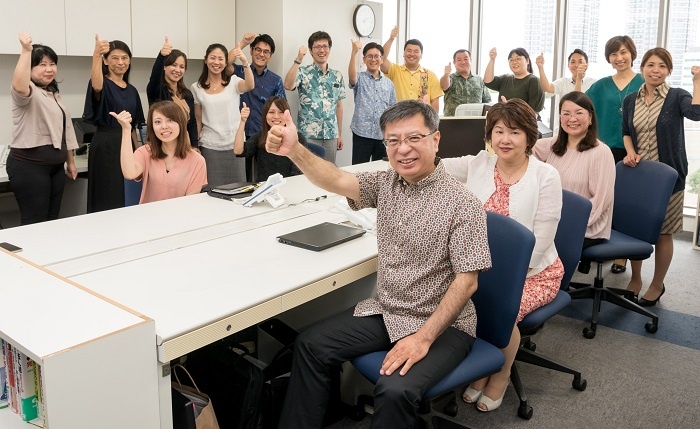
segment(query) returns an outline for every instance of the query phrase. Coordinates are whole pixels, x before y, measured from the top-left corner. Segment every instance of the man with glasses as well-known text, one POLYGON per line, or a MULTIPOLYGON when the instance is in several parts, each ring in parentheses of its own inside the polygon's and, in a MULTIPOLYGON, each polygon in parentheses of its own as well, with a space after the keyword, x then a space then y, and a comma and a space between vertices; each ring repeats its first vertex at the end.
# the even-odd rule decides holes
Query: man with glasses
POLYGON ((333 41, 328 33, 321 31, 316 31, 308 38, 308 48, 311 52, 313 64, 306 66, 300 66, 307 51, 307 47, 301 46, 293 63, 284 80, 285 89, 292 91, 298 88, 300 105, 298 117, 298 128, 307 141, 321 145, 326 149, 325 160, 335 163, 336 157, 336 150, 342 150, 343 142, 341 134, 343 110, 342 101, 345 97, 345 91, 343 77, 339 71, 330 69, 327 63, 333 41))
POLYGON ((439 81, 435 73, 421 66, 420 61, 422 57, 423 45, 418 39, 411 39, 405 42, 403 55, 404 64, 400 66, 394 64, 388 59, 389 53, 399 31, 397 25, 392 29, 390 37, 384 45, 385 57, 380 70, 393 81, 396 91, 397 100, 420 100, 432 106, 437 113, 439 109, 439 100, 444 94, 439 81))
POLYGON ((366 67, 366 71, 358 73, 356 55, 362 47, 361 41, 353 41, 348 73, 349 88, 353 89, 355 108, 350 127, 353 135, 352 164, 364 163, 373 160, 379 160, 386 156, 386 149, 382 142, 383 137, 379 124, 379 118, 385 110, 397 101, 393 84, 389 78, 383 76, 380 70, 383 59, 384 50, 382 46, 373 42, 368 43, 362 50, 363 54, 363 61, 366 67))
POLYGON ((440 80, 441 87, 445 93, 444 104, 444 116, 454 116, 456 108, 459 104, 478 103, 486 103, 491 102, 491 96, 481 77, 472 74, 471 69, 471 55, 469 51, 465 49, 459 49, 453 55, 453 62, 456 70, 455 74, 451 72, 452 68, 450 62, 445 68, 444 74, 440 80))
POLYGON ((380 121, 391 169, 353 174, 342 170, 312 154, 300 144, 289 112, 285 112, 285 124, 271 127, 265 147, 268 152, 289 157, 314 184, 330 192, 345 196, 353 209, 377 207, 378 276, 375 294, 355 306, 309 328, 297 337, 289 386, 280 421, 283 428, 321 428, 330 388, 330 369, 363 354, 389 349, 381 369, 381 376, 374 389, 374 412, 370 428, 413 428, 416 420, 418 404, 425 392, 464 359, 471 349, 476 331, 476 312, 470 298, 477 288, 478 271, 490 268, 491 262, 486 233, 486 215, 481 202, 460 183, 446 172, 443 164, 436 155, 440 138, 438 114, 428 105, 415 99, 395 103, 381 115, 380 121))
MULTIPOLYGON (((281 77, 266 67, 275 51, 275 43, 271 36, 264 34, 246 33, 236 47, 242 49, 250 44, 251 62, 250 66, 253 71, 255 85, 254 89, 241 95, 241 109, 244 102, 251 111, 245 126, 245 139, 262 130, 262 108, 268 98, 272 96, 278 96, 286 99, 286 95, 281 77)), ((229 65, 228 72, 242 78, 244 74, 244 66, 234 63, 235 57, 232 56, 233 48, 229 53, 229 65)))

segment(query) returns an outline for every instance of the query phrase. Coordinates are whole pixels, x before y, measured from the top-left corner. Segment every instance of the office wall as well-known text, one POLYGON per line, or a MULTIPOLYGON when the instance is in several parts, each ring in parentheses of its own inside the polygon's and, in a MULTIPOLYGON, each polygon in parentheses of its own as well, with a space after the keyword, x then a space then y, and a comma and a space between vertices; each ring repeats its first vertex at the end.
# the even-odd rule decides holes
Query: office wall
MULTIPOLYGON (((256 0, 238 0, 236 6, 236 21, 231 26, 231 40, 218 40, 230 47, 246 32, 268 33, 276 40, 276 53, 271 60, 270 68, 283 77, 292 63, 300 46, 306 43, 309 35, 316 30, 326 30, 332 37, 334 44, 329 60, 330 66, 346 75, 350 52, 350 38, 356 38, 352 24, 352 14, 358 0, 338 0, 330 6, 328 2, 317 0, 270 0, 263 3, 256 0)), ((91 57, 59 57, 59 78, 61 93, 72 116, 77 117, 82 115, 85 93, 90 72, 91 57)), ((11 140, 11 108, 10 85, 18 55, 0 55, 0 144, 9 144, 11 140)), ((153 61, 149 59, 133 59, 130 82, 139 90, 145 112, 148 106, 145 91, 153 61)), ((344 101, 343 135, 346 149, 338 153, 338 165, 349 165, 351 161, 351 132, 349 127, 354 107, 352 93, 347 89, 347 97, 344 101)), ((203 52, 191 55, 189 64, 185 80, 189 85, 196 80, 201 72, 203 52)), ((296 91, 287 93, 295 119, 298 108, 298 99, 296 91)), ((308 53, 303 64, 311 63, 311 57, 308 53)), ((21 47, 17 41, 18 54, 21 47)))

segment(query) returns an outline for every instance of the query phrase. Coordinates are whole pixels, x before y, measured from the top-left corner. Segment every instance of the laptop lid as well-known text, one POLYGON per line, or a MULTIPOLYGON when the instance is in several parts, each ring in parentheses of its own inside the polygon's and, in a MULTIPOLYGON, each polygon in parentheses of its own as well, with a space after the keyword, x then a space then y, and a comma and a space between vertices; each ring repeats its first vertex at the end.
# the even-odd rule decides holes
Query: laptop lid
POLYGON ((366 233, 362 229, 326 222, 321 224, 279 236, 277 240, 282 243, 315 251, 320 251, 336 245, 359 237, 366 233))

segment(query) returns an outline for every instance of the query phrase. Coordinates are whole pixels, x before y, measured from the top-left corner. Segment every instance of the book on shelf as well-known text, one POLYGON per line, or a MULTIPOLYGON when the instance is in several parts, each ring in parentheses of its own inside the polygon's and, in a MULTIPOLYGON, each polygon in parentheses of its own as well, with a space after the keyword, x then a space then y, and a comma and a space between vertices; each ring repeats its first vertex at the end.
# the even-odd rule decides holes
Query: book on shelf
POLYGON ((47 428, 44 403, 43 384, 41 377, 41 369, 39 365, 19 350, 7 342, 0 339, 0 346, 3 358, 1 362, 5 374, 6 382, 2 384, 6 389, 7 404, 12 411, 26 421, 41 427, 47 428))
POLYGON ((0 359, 0 409, 7 408, 8 406, 8 394, 6 373, 4 351, 4 340, 0 344, 2 359, 0 359))

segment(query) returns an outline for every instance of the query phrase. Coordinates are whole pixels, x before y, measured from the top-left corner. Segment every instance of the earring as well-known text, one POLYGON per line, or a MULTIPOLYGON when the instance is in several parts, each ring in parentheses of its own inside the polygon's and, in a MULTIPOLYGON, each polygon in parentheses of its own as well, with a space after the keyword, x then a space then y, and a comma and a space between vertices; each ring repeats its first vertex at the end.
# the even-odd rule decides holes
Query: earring
POLYGON ((589 121, 589 126, 593 125, 592 124, 592 120, 590 123, 589 121))

